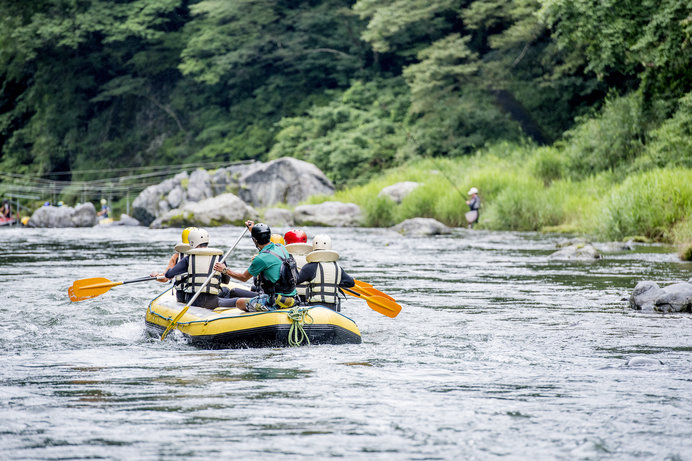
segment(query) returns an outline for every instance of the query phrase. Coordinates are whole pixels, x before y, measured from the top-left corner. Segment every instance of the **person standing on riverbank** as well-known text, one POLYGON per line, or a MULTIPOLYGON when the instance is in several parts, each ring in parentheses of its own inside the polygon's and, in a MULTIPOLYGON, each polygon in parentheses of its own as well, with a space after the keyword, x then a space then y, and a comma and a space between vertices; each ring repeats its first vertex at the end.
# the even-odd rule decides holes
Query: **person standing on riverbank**
POLYGON ((469 207, 470 211, 465 214, 466 219, 468 224, 468 228, 472 228, 474 224, 478 222, 479 216, 480 203, 480 199, 478 195, 478 190, 476 187, 472 187, 467 194, 472 196, 466 203, 469 207))
POLYGON ((11 218, 12 214, 12 211, 8 199, 4 199, 3 202, 1 212, 1 216, 4 218, 11 218))

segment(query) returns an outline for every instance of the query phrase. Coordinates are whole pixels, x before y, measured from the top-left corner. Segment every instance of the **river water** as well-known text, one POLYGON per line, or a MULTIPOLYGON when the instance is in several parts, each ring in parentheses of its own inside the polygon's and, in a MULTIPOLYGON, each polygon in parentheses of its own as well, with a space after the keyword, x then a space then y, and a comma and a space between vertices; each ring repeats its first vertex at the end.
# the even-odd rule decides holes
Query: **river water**
MULTIPOLYGON (((454 460, 461 459, 692 459, 692 315, 630 312, 626 300, 638 280, 650 279, 662 284, 691 278, 692 264, 680 262, 669 247, 639 245, 634 251, 606 254, 604 259, 587 263, 548 260, 561 236, 457 230, 452 235, 432 238, 403 237, 381 229, 306 229, 311 236, 320 231, 331 234, 345 270, 395 297, 404 309, 396 319, 384 317, 356 298, 348 298, 342 311, 358 323, 364 343, 356 345, 206 351, 188 347, 176 331, 163 342, 146 337, 143 318, 147 303, 168 286, 154 281, 115 287, 97 298, 71 304, 66 291, 75 279, 102 276, 114 281, 140 278, 165 266, 180 230, 152 230, 144 228, 99 227, 91 229, 0 229, 0 315, 0 459, 274 459, 454 460)), ((212 246, 228 249, 240 233, 240 227, 211 228, 212 246)), ((229 258, 231 268, 244 269, 254 250, 247 236, 229 258)))

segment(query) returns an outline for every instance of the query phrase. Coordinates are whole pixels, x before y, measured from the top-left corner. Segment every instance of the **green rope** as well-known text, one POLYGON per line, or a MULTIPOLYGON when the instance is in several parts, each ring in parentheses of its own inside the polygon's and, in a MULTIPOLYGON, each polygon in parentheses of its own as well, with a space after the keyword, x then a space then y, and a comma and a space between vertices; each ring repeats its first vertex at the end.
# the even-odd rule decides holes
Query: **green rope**
POLYGON ((287 316, 292 322, 289 332, 288 341, 289 346, 294 347, 300 346, 306 339, 309 346, 310 345, 310 341, 303 327, 304 323, 308 325, 313 324, 314 320, 309 313, 309 308, 305 307, 294 307, 287 312, 287 316), (309 318, 309 321, 305 320, 309 318))

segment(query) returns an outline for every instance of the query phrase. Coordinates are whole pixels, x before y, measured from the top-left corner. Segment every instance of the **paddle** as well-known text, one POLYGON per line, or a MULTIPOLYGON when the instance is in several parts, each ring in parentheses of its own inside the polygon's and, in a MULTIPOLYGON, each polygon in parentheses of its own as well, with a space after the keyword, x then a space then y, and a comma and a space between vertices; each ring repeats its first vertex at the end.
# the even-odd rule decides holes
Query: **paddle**
POLYGON ((401 306, 393 301, 381 296, 370 296, 348 288, 340 287, 340 289, 354 296, 362 298, 365 300, 370 308, 386 316, 393 318, 397 316, 401 310, 401 306))
MULTIPOLYGON (((201 285, 199 289, 190 300, 183 308, 173 319, 163 333, 161 337, 161 341, 163 341, 172 328, 173 328, 201 293, 202 291, 211 280, 214 275, 215 271, 211 271, 205 282, 201 285)), ((248 229, 246 227, 231 248, 230 248, 219 262, 223 263, 230 254, 235 248, 245 234, 248 229)))
POLYGON ((68 289, 68 294, 72 302, 93 298, 102 294, 108 291, 115 286, 132 283, 154 280, 158 277, 150 276, 131 280, 114 282, 102 277, 82 279, 75 281, 72 286, 68 289))
POLYGON ((397 301, 393 297, 375 288, 369 283, 358 280, 354 280, 355 286, 365 293, 372 296, 381 296, 388 299, 392 301, 397 301))

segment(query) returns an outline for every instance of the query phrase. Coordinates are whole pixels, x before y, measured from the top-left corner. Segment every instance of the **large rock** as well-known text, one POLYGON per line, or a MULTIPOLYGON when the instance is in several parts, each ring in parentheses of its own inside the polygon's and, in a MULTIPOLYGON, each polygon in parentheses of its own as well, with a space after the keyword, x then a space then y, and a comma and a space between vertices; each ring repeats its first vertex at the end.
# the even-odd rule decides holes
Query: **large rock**
POLYGON ((685 282, 681 282, 662 288, 658 293, 658 295, 654 301, 654 310, 661 312, 692 312, 692 284, 685 282))
POLYGON ((451 229, 442 223, 432 218, 411 218, 413 219, 408 219, 392 227, 391 229, 404 235, 417 236, 430 236, 434 235, 447 234, 451 233, 451 229))
POLYGON ((187 172, 182 172, 172 178, 166 180, 159 184, 150 186, 146 188, 137 196, 133 202, 133 217, 144 225, 148 225, 159 216, 176 207, 186 200, 184 192, 183 183, 189 179, 187 172), (174 208, 168 201, 168 196, 175 188, 179 188, 183 190, 182 198, 178 197, 174 192, 172 201, 177 202, 174 208))
POLYGON ((52 206, 44 206, 36 210, 32 215, 27 225, 30 227, 47 228, 70 227, 92 227, 96 225, 97 221, 96 210, 92 203, 88 202, 84 204, 79 204, 74 208, 67 206, 62 206, 58 207, 52 206))
POLYGON ((404 198, 408 195, 414 190, 422 184, 410 181, 406 181, 404 182, 400 182, 384 188, 378 193, 378 197, 387 197, 394 201, 395 203, 400 204, 404 198))
POLYGON ((264 222, 270 226, 270 227, 277 226, 281 227, 292 226, 294 225, 293 213, 290 210, 281 208, 270 208, 264 211, 264 222))
POLYGON ((585 261, 598 259, 602 258, 600 254, 593 245, 590 244, 580 245, 571 245, 563 248, 550 255, 548 259, 567 260, 580 260, 585 261))
POLYGON ((150 224, 150 228, 199 226, 243 225, 247 219, 257 219, 258 213, 233 194, 227 193, 197 202, 187 202, 183 207, 171 210, 155 220, 150 224))
POLYGON ((629 304, 631 308, 636 310, 653 311, 654 309, 654 302, 660 290, 660 288, 658 284, 652 281, 640 281, 635 287, 629 299, 629 304))
POLYGON ((202 169, 196 169, 190 176, 187 189, 187 201, 198 202, 213 196, 211 184, 211 177, 207 171, 202 169))
POLYGON ((246 202, 254 206, 265 207, 277 203, 283 203, 294 205, 314 195, 332 195, 335 189, 331 182, 322 171, 313 164, 289 157, 285 157, 266 163, 251 166, 239 179, 240 186, 239 195, 246 202))
POLYGON ((649 281, 642 281, 637 284, 630 297, 629 304, 632 309, 663 312, 667 313, 674 312, 692 312, 692 283, 688 282, 683 282, 677 283, 661 288, 655 282, 649 281))
POLYGON ((302 205, 295 208, 294 213, 294 219, 296 224, 306 226, 312 225, 319 226, 346 227, 351 227, 360 225, 362 218, 362 213, 360 209, 357 205, 352 203, 332 202, 326 202, 316 205, 302 205))
POLYGON ((240 176, 251 169, 254 169, 258 162, 251 162, 250 164, 246 163, 232 165, 228 167, 216 169, 211 177, 211 185, 214 195, 219 195, 223 193, 233 193, 237 195, 240 187, 240 176))

